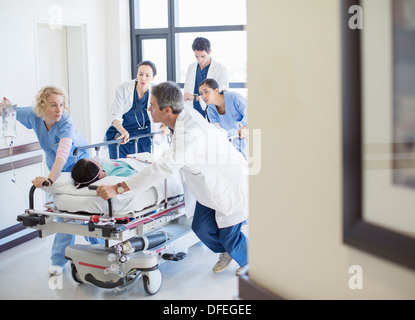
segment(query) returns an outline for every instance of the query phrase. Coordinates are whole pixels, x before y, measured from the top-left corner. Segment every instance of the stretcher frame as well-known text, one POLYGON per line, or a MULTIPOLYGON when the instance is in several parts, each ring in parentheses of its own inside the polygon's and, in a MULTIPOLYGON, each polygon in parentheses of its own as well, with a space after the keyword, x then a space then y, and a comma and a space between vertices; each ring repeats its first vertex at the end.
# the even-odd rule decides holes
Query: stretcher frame
MULTIPOLYGON (((101 238, 108 240, 120 241, 124 241, 136 236, 142 236, 148 232, 157 228, 162 227, 169 222, 185 215, 185 205, 183 196, 178 196, 165 202, 147 208, 139 212, 140 215, 132 213, 132 215, 119 218, 112 217, 112 209, 109 200, 108 205, 110 214, 108 216, 102 215, 83 213, 70 213, 59 211, 50 203, 45 204, 49 210, 36 210, 31 207, 25 210, 25 215, 18 215, 18 221, 21 221, 25 227, 38 229, 40 238, 57 233, 65 233, 82 236, 101 238), (63 223, 54 218, 64 218, 63 223), (131 220, 131 221, 120 223, 118 221, 131 220)), ((32 187, 31 192, 33 198, 33 193, 36 188, 32 187)))
MULTIPOLYGON (((41 238, 57 233, 65 233, 75 235, 105 239, 105 246, 95 245, 74 245, 67 247, 65 255, 73 255, 67 258, 71 261, 73 279, 77 282, 85 282, 103 288, 124 288, 136 282, 138 277, 143 277, 144 289, 149 294, 155 294, 161 287, 161 274, 158 268, 159 264, 166 260, 178 261, 185 257, 183 251, 200 241, 191 229, 190 223, 186 216, 184 195, 178 195, 167 199, 167 179, 164 183, 165 193, 165 199, 159 204, 148 207, 141 211, 128 213, 125 217, 117 218, 113 217, 112 199, 107 199, 108 209, 108 214, 78 213, 63 212, 56 209, 51 202, 44 204, 46 210, 34 210, 34 194, 37 188, 33 185, 29 193, 29 207, 24 214, 18 216, 17 220, 22 222, 25 227, 37 229, 41 238), (94 264, 78 261, 77 256, 96 255, 98 260, 105 263, 107 256, 113 253, 114 245, 110 247, 110 241, 120 243, 135 237, 145 237, 159 230, 166 231, 169 227, 175 229, 174 234, 165 242, 153 248, 133 253, 126 258, 127 263, 118 263, 124 268, 130 268, 135 272, 123 273, 120 277, 109 272, 104 276, 96 271, 88 272, 94 264)), ((95 149, 98 156, 100 147, 114 143, 119 147, 120 140, 116 140, 90 145, 75 149, 74 156, 82 149, 95 149)), ((152 137, 159 132, 129 138, 137 142, 139 138, 152 137)), ((96 189, 96 186, 90 186, 90 189, 96 189)), ((122 259, 122 255, 118 253, 119 259, 122 259)))

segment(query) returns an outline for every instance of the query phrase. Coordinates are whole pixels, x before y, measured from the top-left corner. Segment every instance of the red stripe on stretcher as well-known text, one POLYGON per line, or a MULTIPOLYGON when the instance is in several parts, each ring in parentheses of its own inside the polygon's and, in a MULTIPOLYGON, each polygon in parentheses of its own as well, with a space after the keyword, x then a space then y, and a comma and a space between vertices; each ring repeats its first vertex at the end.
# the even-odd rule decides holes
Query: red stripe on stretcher
POLYGON ((155 251, 148 251, 146 252, 150 255, 155 255, 161 252, 162 251, 166 250, 167 248, 167 246, 163 246, 165 247, 159 249, 155 251))
POLYGON ((163 215, 171 212, 185 205, 184 203, 181 204, 176 206, 165 210, 158 213, 150 216, 149 218, 137 221, 136 223, 132 223, 132 224, 126 227, 126 229, 130 229, 139 225, 147 222, 152 221, 156 218, 157 218, 163 215))
POLYGON ((82 262, 79 262, 79 264, 84 266, 89 267, 100 269, 105 270, 107 267, 95 265, 82 262))
POLYGON ((166 249, 167 246, 164 246, 164 247, 157 250, 156 250, 155 254, 156 252, 156 254, 166 249))

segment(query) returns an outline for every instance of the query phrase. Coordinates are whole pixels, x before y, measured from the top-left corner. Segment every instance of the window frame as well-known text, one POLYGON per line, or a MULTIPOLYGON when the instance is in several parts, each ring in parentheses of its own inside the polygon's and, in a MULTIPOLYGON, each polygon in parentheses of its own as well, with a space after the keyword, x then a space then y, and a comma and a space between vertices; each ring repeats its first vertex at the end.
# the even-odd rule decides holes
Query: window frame
MULTIPOLYGON (((176 82, 182 89, 185 83, 177 82, 176 75, 176 34, 183 33, 211 32, 234 31, 246 31, 246 25, 228 25, 212 26, 178 27, 175 26, 176 16, 178 12, 176 5, 177 4, 176 0, 168 0, 168 28, 157 28, 135 29, 135 0, 129 0, 130 8, 130 23, 131 55, 131 67, 132 75, 135 75, 137 71, 136 68, 138 64, 142 59, 142 49, 140 44, 142 39, 166 39, 167 61, 167 80, 176 82)), ((229 88, 246 88, 246 83, 244 82, 229 82, 229 88)))

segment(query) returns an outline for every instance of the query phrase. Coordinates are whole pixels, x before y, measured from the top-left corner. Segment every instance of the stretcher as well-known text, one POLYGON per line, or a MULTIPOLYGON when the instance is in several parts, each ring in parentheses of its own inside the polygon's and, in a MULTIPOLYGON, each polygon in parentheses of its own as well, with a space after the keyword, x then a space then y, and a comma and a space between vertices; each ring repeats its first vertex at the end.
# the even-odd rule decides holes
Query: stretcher
MULTIPOLYGON (((92 245, 76 244, 68 246, 65 251, 65 257, 70 261, 72 278, 77 282, 94 285, 101 288, 122 290, 143 279, 144 290, 150 295, 157 293, 161 287, 162 275, 159 266, 163 261, 178 261, 185 258, 187 249, 199 241, 191 229, 191 212, 186 205, 193 201, 182 182, 179 175, 170 177, 141 194, 126 192, 106 201, 96 196, 96 189, 101 184, 114 184, 125 180, 125 178, 112 176, 99 180, 88 187, 78 190, 74 186, 69 173, 62 173, 52 186, 44 186, 43 190, 52 194, 53 201, 45 204, 43 210, 35 209, 34 196, 36 188, 32 187, 29 193, 29 208, 16 218, 27 228, 37 229, 41 238, 57 233, 63 233, 105 239, 105 245, 92 245)), ((124 160, 137 171, 149 164, 149 154, 135 154, 124 160)), ((105 142, 101 144, 90 145, 81 148, 94 148, 98 151, 100 146, 110 144, 105 142)))

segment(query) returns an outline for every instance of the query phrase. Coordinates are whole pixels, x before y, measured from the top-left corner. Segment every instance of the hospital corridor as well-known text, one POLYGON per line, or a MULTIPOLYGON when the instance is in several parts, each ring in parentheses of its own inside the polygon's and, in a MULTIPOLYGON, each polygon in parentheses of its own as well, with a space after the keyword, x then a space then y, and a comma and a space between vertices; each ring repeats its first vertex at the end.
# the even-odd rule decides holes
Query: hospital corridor
POLYGON ((259 301, 270 301, 263 305, 273 311, 280 300, 415 300, 415 146, 415 0, 0 0, 0 37, 2 44, 0 59, 0 300, 151 300, 160 316, 193 312, 218 315, 249 315, 255 317, 261 311, 259 301))

